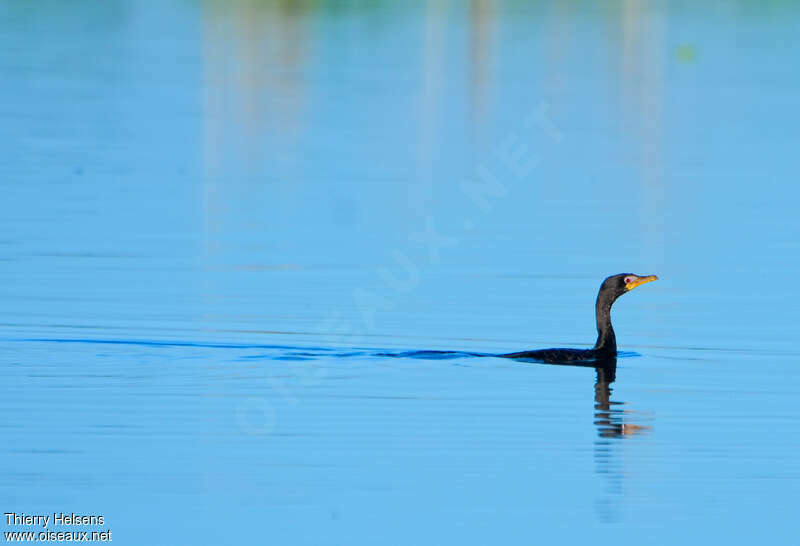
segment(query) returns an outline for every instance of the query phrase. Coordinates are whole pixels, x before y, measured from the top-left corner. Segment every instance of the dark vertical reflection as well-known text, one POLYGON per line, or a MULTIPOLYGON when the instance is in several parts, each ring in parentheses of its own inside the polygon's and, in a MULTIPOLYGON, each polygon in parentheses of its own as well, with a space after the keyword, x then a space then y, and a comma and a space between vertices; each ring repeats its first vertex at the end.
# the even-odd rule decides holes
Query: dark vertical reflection
POLYGON ((616 363, 596 368, 597 378, 595 385, 595 418, 594 423, 597 427, 599 437, 604 438, 616 438, 641 432, 649 428, 625 422, 626 412, 622 407, 625 403, 611 400, 612 384, 616 377, 616 363))
MULTIPOLYGON (((604 362, 554 364, 595 368, 596 378, 594 389, 594 405, 593 422, 597 429, 597 438, 594 443, 595 472, 603 479, 602 490, 595 502, 596 515, 604 522, 614 522, 619 520, 619 508, 621 499, 625 492, 624 481, 626 476, 621 439, 643 434, 651 430, 650 426, 633 423, 632 420, 643 417, 641 413, 628 409, 624 409, 625 402, 616 401, 612 399, 613 390, 611 386, 616 379, 616 370, 617 362, 615 358, 604 362)), ((542 362, 532 360, 518 359, 518 360, 541 364, 542 362)))
POLYGON ((594 388, 594 423, 597 428, 598 438, 595 442, 594 453, 596 473, 603 477, 603 490, 596 502, 596 512, 601 521, 612 522, 619 520, 619 502, 624 492, 624 482, 625 472, 619 439, 648 432, 651 427, 636 424, 629 421, 638 413, 623 408, 625 402, 612 400, 612 384, 616 378, 616 360, 596 367, 596 380, 594 388))

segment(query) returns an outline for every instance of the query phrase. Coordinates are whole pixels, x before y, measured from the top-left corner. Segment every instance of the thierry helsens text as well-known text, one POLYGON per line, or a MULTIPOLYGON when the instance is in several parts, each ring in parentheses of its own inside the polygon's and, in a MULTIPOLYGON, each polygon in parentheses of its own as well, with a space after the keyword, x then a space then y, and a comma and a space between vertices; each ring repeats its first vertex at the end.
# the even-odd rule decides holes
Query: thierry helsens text
POLYGON ((10 512, 6 512, 5 515, 7 525, 12 526, 40 526, 46 529, 49 525, 62 526, 100 526, 104 525, 104 515, 86 515, 70 513, 57 512, 50 514, 30 514, 10 512))

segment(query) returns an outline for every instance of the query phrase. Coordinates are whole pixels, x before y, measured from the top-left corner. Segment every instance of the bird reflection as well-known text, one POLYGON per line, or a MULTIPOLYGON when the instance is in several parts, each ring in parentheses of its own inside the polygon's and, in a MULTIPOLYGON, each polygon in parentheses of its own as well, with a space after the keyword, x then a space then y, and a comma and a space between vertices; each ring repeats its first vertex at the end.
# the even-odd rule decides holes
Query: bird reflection
POLYGON ((623 409, 624 402, 615 401, 611 398, 613 390, 611 386, 616 378, 616 359, 595 367, 596 379, 594 390, 594 422, 599 437, 594 443, 595 472, 603 478, 604 485, 595 500, 595 513, 601 521, 608 523, 620 521, 621 501, 625 493, 625 453, 619 443, 620 439, 647 432, 649 427, 628 422, 635 412, 623 409))
POLYGON ((619 438, 639 434, 650 430, 649 426, 638 425, 627 421, 635 412, 621 408, 625 403, 612 400, 611 395, 613 391, 611 385, 616 379, 617 358, 615 356, 606 359, 572 362, 544 362, 539 360, 524 358, 514 358, 514 360, 539 364, 573 366, 594 368, 596 372, 596 380, 594 388, 594 422, 600 438, 619 438))
MULTIPOLYGON (((615 356, 608 359, 569 363, 553 363, 549 365, 564 365, 595 368, 596 378, 594 389, 594 407, 593 420, 598 436, 594 443, 595 472, 603 478, 604 485, 595 501, 595 512, 600 520, 607 523, 619 522, 621 507, 620 503, 625 493, 625 451, 620 443, 621 439, 648 432, 650 427, 629 422, 639 413, 622 408, 626 403, 612 400, 612 385, 616 379, 617 360, 615 356)), ((541 364, 547 363, 526 359, 516 359, 541 364)))
POLYGON ((607 361, 599 362, 595 364, 596 376, 594 402, 594 423, 601 438, 617 438, 644 433, 651 427, 634 424, 625 420, 635 413, 622 409, 624 402, 615 401, 611 399, 612 390, 611 385, 616 379, 616 357, 607 361))

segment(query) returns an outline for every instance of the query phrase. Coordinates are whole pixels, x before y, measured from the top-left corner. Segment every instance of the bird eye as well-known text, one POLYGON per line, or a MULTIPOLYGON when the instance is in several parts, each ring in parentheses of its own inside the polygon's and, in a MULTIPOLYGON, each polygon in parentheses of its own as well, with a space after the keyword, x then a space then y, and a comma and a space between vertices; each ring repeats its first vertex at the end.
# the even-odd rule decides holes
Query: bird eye
POLYGON ((634 279, 633 277, 629 276, 624 278, 624 282, 627 284, 631 283, 634 279))

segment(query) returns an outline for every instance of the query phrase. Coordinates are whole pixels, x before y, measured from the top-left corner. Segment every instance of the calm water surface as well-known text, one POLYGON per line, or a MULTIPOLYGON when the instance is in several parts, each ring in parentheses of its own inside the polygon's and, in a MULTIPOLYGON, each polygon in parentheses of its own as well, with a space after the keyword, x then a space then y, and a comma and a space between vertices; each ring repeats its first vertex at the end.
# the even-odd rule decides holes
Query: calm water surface
POLYGON ((610 542, 621 544, 793 542, 800 494, 800 350, 796 344, 800 310, 797 171, 800 166, 800 82, 795 53, 800 45, 800 12, 789 3, 624 3, 606 8, 571 2, 542 5, 477 0, 468 3, 118 2, 82 6, 11 1, 0 6, 0 382, 0 506, 3 512, 103 514, 116 544, 297 544, 610 542), (613 313, 621 353, 616 372, 470 356, 550 346, 586 346, 594 341, 593 302, 603 276, 628 271, 662 278, 619 300, 613 313), (417 358, 422 350, 462 351, 451 358, 417 358))

